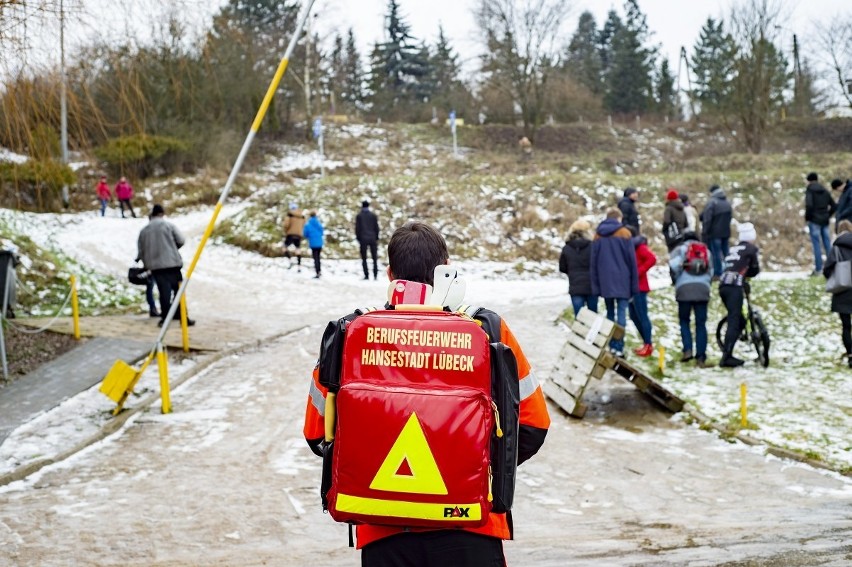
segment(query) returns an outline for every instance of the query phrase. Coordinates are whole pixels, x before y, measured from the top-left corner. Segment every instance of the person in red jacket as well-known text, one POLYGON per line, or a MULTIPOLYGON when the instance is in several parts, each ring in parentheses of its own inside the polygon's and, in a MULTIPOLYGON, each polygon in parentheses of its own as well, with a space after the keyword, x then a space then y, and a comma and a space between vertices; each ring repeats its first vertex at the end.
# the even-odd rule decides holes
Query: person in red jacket
POLYGON ((130 201, 133 197, 133 189, 125 177, 121 177, 119 182, 115 187, 116 198, 119 200, 121 212, 121 217, 125 219, 124 210, 125 205, 127 206, 133 218, 136 218, 135 213, 130 201))
POLYGON ((639 293, 632 298, 629 308, 630 317, 640 334, 644 345, 634 350, 634 353, 641 357, 649 357, 653 352, 654 348, 652 342, 652 326, 648 312, 647 296, 650 291, 647 273, 656 264, 657 258, 647 245, 647 239, 640 235, 632 238, 634 246, 637 265, 639 286, 639 293))
MULTIPOLYGON (((502 540, 511 539, 512 532, 507 514, 490 513, 486 525, 476 528, 437 529, 409 528, 382 525, 356 524, 357 548, 362 550, 362 566, 370 567, 396 565, 449 567, 464 567, 505 565, 502 540)), ((389 241, 387 275, 391 281, 400 279, 432 285, 435 266, 449 264, 449 255, 443 236, 429 224, 412 220, 396 230, 389 241)), ((500 319, 500 341, 511 349, 517 362, 520 396, 518 447, 518 464, 533 456, 543 444, 550 422, 545 400, 540 385, 516 339, 505 322, 500 319)), ((328 390, 319 383, 319 363, 314 370, 307 402, 304 429, 305 438, 312 451, 321 456, 325 437, 324 420, 328 390)))
POLYGON ((105 216, 105 211, 112 197, 110 189, 106 181, 106 177, 102 176, 96 188, 96 193, 101 205, 100 212, 102 217, 105 216))

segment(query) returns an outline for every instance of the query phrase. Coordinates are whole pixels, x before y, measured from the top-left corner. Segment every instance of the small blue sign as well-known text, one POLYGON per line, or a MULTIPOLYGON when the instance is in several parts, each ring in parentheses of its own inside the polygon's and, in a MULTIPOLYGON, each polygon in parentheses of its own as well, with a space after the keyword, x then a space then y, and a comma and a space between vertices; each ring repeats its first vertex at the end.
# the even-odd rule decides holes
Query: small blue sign
POLYGON ((451 129, 454 133, 456 129, 456 114, 454 110, 451 110, 449 114, 449 120, 451 128, 451 129))
POLYGON ((313 125, 313 134, 314 138, 320 138, 322 135, 322 121, 319 117, 314 120, 313 125))

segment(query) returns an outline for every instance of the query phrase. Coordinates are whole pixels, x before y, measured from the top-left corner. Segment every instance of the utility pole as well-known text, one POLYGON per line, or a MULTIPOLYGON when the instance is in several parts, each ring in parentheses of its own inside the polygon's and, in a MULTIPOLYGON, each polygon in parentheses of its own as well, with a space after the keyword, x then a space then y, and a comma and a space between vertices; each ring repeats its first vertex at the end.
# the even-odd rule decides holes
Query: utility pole
POLYGON ((678 65, 677 86, 677 90, 680 91, 680 86, 681 64, 685 67, 688 86, 687 96, 689 101, 691 113, 691 119, 695 119, 696 113, 694 102, 693 91, 690 74, 688 56, 685 47, 681 46, 678 65))
MULTIPOLYGON (((65 23, 64 0, 60 0, 60 34, 61 80, 60 95, 61 117, 61 141, 62 163, 67 165, 69 161, 68 156, 67 111, 67 82, 65 58, 65 50, 64 33, 65 23)), ((64 184, 61 193, 63 204, 67 209, 70 203, 68 184, 64 184)))
POLYGON ((311 97, 310 76, 311 54, 311 18, 308 16, 306 23, 306 35, 305 39, 306 53, 304 68, 304 90, 306 117, 306 124, 307 128, 310 128, 312 113, 311 97))

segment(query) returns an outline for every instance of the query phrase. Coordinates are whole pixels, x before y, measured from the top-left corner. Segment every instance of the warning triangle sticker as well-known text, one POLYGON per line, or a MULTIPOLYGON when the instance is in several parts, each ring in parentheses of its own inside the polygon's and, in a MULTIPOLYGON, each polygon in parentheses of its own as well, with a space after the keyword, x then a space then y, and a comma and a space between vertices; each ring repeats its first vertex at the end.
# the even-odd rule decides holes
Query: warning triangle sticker
POLYGON ((412 413, 376 474, 370 485, 370 489, 418 494, 447 495, 448 491, 428 443, 416 413, 412 413))

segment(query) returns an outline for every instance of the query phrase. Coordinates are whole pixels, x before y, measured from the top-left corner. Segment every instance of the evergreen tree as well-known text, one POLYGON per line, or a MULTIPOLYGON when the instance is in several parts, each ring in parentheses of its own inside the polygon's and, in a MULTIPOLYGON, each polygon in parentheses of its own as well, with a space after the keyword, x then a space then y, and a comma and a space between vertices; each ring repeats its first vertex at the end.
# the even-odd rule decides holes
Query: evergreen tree
POLYGON ((459 117, 464 117, 472 108, 472 96, 469 90, 460 78, 461 70, 458 55, 449 43, 442 26, 439 27, 438 39, 430 58, 429 66, 431 74, 432 104, 437 108, 447 112, 454 109, 459 117))
POLYGON ((677 91, 675 85, 675 79, 671 72, 669 62, 667 58, 663 58, 655 79, 655 103, 656 111, 663 116, 673 119, 681 119, 681 114, 677 91))
POLYGON ((353 29, 349 28, 347 36, 345 51, 342 59, 343 71, 341 77, 340 91, 342 100, 345 101, 346 109, 349 113, 357 110, 364 101, 363 82, 363 73, 360 55, 357 49, 353 29))
POLYGON ((388 0, 388 12, 386 18, 386 41, 376 44, 371 54, 370 70, 371 78, 370 82, 371 98, 374 112, 387 118, 394 119, 406 114, 412 104, 422 101, 427 89, 420 83, 428 78, 428 59, 423 48, 415 45, 414 39, 410 33, 410 27, 402 18, 397 0, 388 0))
POLYGON ((737 52, 736 44, 732 36, 725 32, 723 20, 716 21, 712 18, 708 18, 701 30, 699 38, 694 47, 691 59, 692 71, 695 77, 694 91, 691 95, 700 105, 699 113, 703 116, 724 116, 730 111, 730 107, 737 52))
POLYGON ((653 81, 656 53, 656 47, 648 46, 649 34, 645 16, 641 11, 636 0, 627 0, 625 4, 626 14, 624 24, 612 35, 612 59, 606 73, 605 83, 604 104, 611 112, 624 114, 645 113, 654 102, 653 81))
POLYGON ((598 36, 599 51, 600 55, 602 80, 608 75, 613 59, 613 43, 615 36, 619 33, 623 26, 621 19, 615 10, 610 10, 606 20, 598 36))
POLYGON ((600 34, 597 30, 594 16, 587 11, 582 13, 579 19, 577 28, 567 49, 563 66, 572 78, 595 94, 600 94, 604 88, 601 81, 602 69, 602 62, 600 46, 600 34))

